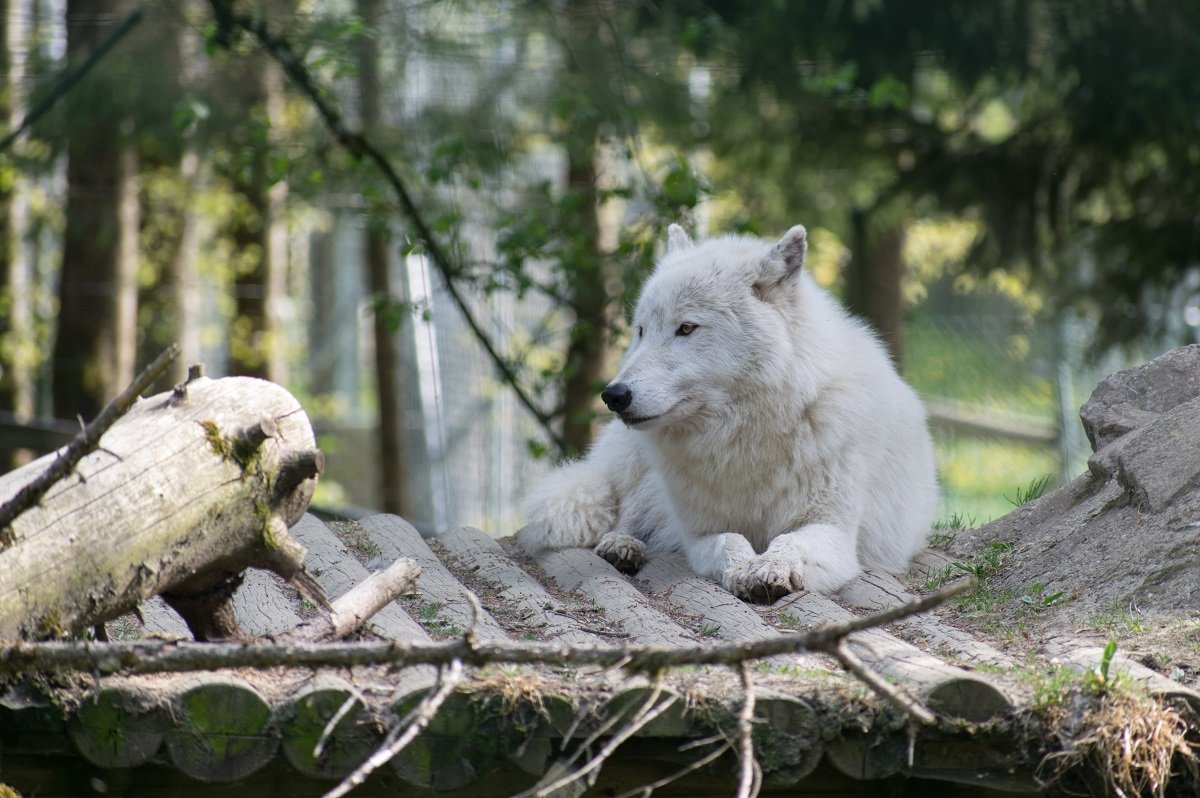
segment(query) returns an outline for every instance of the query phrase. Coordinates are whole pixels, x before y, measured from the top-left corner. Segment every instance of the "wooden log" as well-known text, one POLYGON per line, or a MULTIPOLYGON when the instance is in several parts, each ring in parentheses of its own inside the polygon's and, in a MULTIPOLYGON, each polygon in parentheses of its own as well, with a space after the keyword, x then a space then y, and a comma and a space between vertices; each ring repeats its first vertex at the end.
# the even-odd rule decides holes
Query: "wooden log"
MULTIPOLYGON (((302 517, 291 530, 297 539, 308 548, 310 566, 328 595, 338 597, 344 595, 370 576, 370 572, 358 562, 345 544, 320 520, 310 514, 302 517)), ((386 639, 429 642, 431 638, 421 625, 407 614, 397 603, 389 603, 370 618, 366 628, 386 639)))
MULTIPOLYGON (((650 590, 686 614, 700 618, 694 631, 722 640, 733 641, 761 639, 780 635, 779 631, 764 620, 758 612, 745 602, 713 582, 695 575, 681 554, 663 554, 650 559, 637 575, 637 580, 645 583, 650 590)), ((803 653, 772 658, 778 664, 796 667, 829 670, 816 654, 803 653)))
POLYGON ((140 608, 144 634, 149 635, 186 639, 190 637, 190 632, 184 620, 159 596, 154 596, 144 601, 140 608))
MULTIPOLYGON (((460 688, 450 694, 428 726, 391 761, 393 768, 406 781, 414 785, 437 791, 459 790, 473 784, 489 769, 501 751, 504 727, 496 717, 484 711, 484 705, 471 691, 460 688)), ((403 674, 391 705, 397 722, 402 721, 436 685, 436 674, 425 669, 415 670, 403 674)))
MULTIPOLYGON (((672 688, 664 686, 651 708, 656 708, 671 703, 664 711, 640 729, 635 736, 651 738, 685 738, 693 736, 693 719, 687 709, 686 702, 680 694, 672 688)), ((598 722, 607 722, 617 718, 617 724, 611 728, 614 735, 623 726, 634 720, 637 714, 653 696, 654 687, 641 679, 630 679, 623 682, 617 687, 613 696, 596 712, 598 722)))
MULTIPOLYGON (((952 665, 878 628, 853 633, 847 640, 851 650, 871 668, 896 680, 905 689, 910 690, 934 712, 953 718, 975 722, 982 722, 1008 714, 1012 708, 1011 701, 999 685, 990 680, 952 665)), ((854 615, 827 597, 816 594, 807 594, 802 596, 790 596, 777 601, 773 608, 813 626, 850 620, 854 615)))
POLYGON ((69 736, 80 754, 94 765, 106 769, 135 767, 150 760, 158 751, 162 744, 168 724, 168 717, 161 700, 143 688, 118 683, 102 687, 86 697, 76 710, 68 725, 69 736))
POLYGON ((666 615, 652 606, 644 595, 609 563, 589 550, 577 548, 543 552, 537 556, 538 563, 561 590, 578 592, 604 610, 606 617, 620 626, 634 642, 675 646, 692 646, 699 640, 666 615))
POLYGON ((914 557, 910 567, 910 573, 922 578, 928 578, 942 574, 955 563, 956 559, 945 553, 934 549, 925 549, 914 557))
POLYGON ((71 753, 71 747, 65 731, 65 719, 59 702, 55 696, 42 687, 36 687, 27 681, 12 684, 0 690, 0 750, 6 755, 22 751, 46 755, 71 753))
MULTIPOLYGON (((920 641, 942 652, 953 654, 955 660, 961 662, 1011 668, 1018 664, 1013 658, 989 644, 943 622, 932 612, 915 616, 893 624, 899 634, 910 641, 920 641)), ((860 609, 875 612, 902 605, 914 600, 916 596, 907 590, 896 577, 882 571, 866 571, 839 592, 838 597, 851 606, 860 609)))
POLYGON ((550 641, 578 645, 595 645, 604 642, 605 638, 587 631, 567 606, 543 588, 541 584, 508 557, 496 541, 478 530, 471 528, 461 528, 447 531, 438 537, 439 543, 478 578, 497 591, 500 599, 511 604, 524 623, 538 630, 539 636, 550 641))
POLYGON ((346 681, 327 675, 319 675, 287 703, 280 712, 281 749, 288 761, 302 774, 316 778, 342 778, 373 754, 382 738, 381 729, 359 692, 346 681), (325 728, 335 716, 340 716, 328 735, 325 728))
MULTIPOLYGON (((1150 695, 1166 700, 1178 700, 1190 705, 1195 712, 1200 713, 1200 692, 1186 685, 1168 678, 1139 663, 1118 651, 1111 662, 1109 671, 1110 675, 1117 674, 1140 685, 1150 695)), ((1048 639, 1045 646, 1045 654, 1062 662, 1075 670, 1086 672, 1098 667, 1102 659, 1104 649, 1091 642, 1065 636, 1048 639)))
POLYGON ((269 572, 255 569, 246 573, 244 581, 233 597, 232 603, 239 626, 247 634, 252 636, 279 635, 292 630, 304 621, 297 611, 297 602, 281 578, 269 572))
POLYGON ((273 721, 271 706, 257 690, 242 680, 225 676, 206 675, 181 681, 171 707, 171 717, 175 725, 168 730, 165 737, 166 749, 171 760, 180 770, 201 781, 226 782, 241 779, 263 766, 275 755, 280 743, 278 732, 273 721))
POLYGON ((796 784, 810 774, 820 762, 824 748, 821 737, 822 732, 819 718, 811 705, 801 699, 775 691, 756 688, 753 739, 757 759, 764 772, 764 787, 789 787, 796 784))
POLYGON ((359 523, 388 560, 409 556, 421 567, 422 578, 417 590, 427 605, 437 605, 437 615, 451 625, 464 631, 473 626, 478 640, 499 641, 510 639, 503 628, 486 609, 476 615, 466 595, 470 591, 456 579, 440 561, 414 527, 399 516, 380 514, 363 519, 359 523))
POLYGON ((840 772, 852 778, 865 781, 881 780, 897 774, 907 763, 908 742, 905 735, 855 734, 851 732, 827 743, 825 751, 826 758, 840 772))
MULTIPOLYGON (((280 386, 251 378, 199 379, 189 383, 185 397, 169 392, 138 401, 103 437, 100 448, 82 459, 71 476, 54 486, 40 503, 12 521, 12 544, 0 552, 0 638, 49 637, 81 630, 129 611, 153 594, 170 593, 179 598, 204 594, 250 566, 268 568, 303 585, 304 549, 286 531, 310 496, 321 466, 310 423, 296 400, 280 386), (291 486, 291 493, 278 491, 281 484, 291 486)), ((54 454, 0 477, 0 503, 7 499, 51 464, 54 454)))

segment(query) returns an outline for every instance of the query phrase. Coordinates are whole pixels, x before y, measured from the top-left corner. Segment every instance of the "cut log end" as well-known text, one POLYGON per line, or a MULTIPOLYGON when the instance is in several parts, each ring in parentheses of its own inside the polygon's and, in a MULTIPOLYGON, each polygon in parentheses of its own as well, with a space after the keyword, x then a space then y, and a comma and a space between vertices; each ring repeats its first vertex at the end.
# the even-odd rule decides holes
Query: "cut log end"
POLYGON ((295 524, 307 510, 318 478, 323 473, 325 465, 325 456, 318 448, 291 453, 284 457, 280 463, 273 491, 273 502, 279 514, 288 526, 295 524))
POLYGON ((185 621, 194 638, 198 641, 204 641, 241 638, 243 634, 235 615, 232 598, 243 579, 243 573, 208 576, 193 584, 188 584, 175 591, 163 594, 163 598, 185 621))

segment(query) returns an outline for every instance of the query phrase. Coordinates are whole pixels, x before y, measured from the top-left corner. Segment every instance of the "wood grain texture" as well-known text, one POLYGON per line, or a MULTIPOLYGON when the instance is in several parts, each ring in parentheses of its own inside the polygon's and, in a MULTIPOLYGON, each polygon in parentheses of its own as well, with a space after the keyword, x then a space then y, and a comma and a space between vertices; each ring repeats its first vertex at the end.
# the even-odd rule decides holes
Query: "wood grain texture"
POLYGON ((420 566, 422 574, 417 590, 424 601, 431 605, 437 605, 437 615, 462 630, 470 629, 474 622, 477 638, 486 641, 502 641, 510 638, 504 629, 485 608, 476 619, 467 597, 468 589, 459 582, 441 562, 415 528, 397 516, 380 514, 366 518, 359 522, 387 559, 392 560, 404 557, 412 558, 420 566))
POLYGON ((634 642, 672 646, 685 646, 694 644, 699 639, 669 617, 648 603, 645 596, 610 564, 587 549, 566 549, 559 551, 542 552, 537 558, 539 564, 561 590, 577 592, 603 609, 607 618, 620 626, 634 642))
MULTIPOLYGON (((897 634, 910 641, 916 641, 958 662, 1003 667, 1016 667, 1016 660, 993 646, 941 621, 935 611, 894 623, 897 634)), ((853 608, 874 612, 905 604, 916 597, 893 575, 880 571, 866 571, 838 593, 838 598, 853 608)))
MULTIPOLYGON (((307 514, 293 527, 292 532, 308 549, 308 566, 331 597, 339 597, 370 576, 366 568, 358 562, 345 544, 323 523, 313 515, 307 514)), ((396 603, 391 603, 383 608, 372 617, 367 625, 369 629, 385 639, 417 641, 427 641, 431 639, 425 629, 396 603)))
MULTIPOLYGON (((312 426, 294 397, 277 385, 249 378, 201 379, 189 383, 187 397, 175 400, 170 392, 139 400, 103 437, 100 449, 81 459, 74 475, 55 485, 40 503, 13 521, 14 544, 0 553, 0 638, 49 635, 61 631, 77 631, 128 611, 152 595, 184 589, 207 574, 240 571, 250 564, 270 568, 290 579, 301 567, 303 551, 288 534, 279 514, 282 503, 292 507, 296 496, 276 497, 271 489, 282 462, 295 453, 315 449, 312 426), (237 461, 232 443, 240 431, 265 420, 276 433, 237 461)), ((56 457, 49 455, 0 478, 0 501, 10 497, 56 457)), ((298 483, 296 490, 305 503, 316 481, 298 483)))
MULTIPOLYGON (((848 640, 851 650, 873 669, 894 679, 906 689, 910 690, 936 713, 976 722, 981 722, 1007 714, 1013 707, 1003 688, 994 681, 954 666, 881 629, 868 629, 852 634, 848 640)), ((827 597, 816 594, 784 597, 772 608, 807 627, 848 620, 857 616, 827 597)))
POLYGON ((263 766, 274 756, 279 746, 279 737, 273 721, 272 707, 260 692, 238 678, 207 675, 188 680, 174 698, 170 712, 175 725, 165 735, 166 748, 171 761, 182 771, 202 781, 225 782, 241 779, 263 766))
POLYGON ((604 638, 586 631, 581 623, 573 617, 570 608, 550 593, 537 581, 506 555, 501 546, 493 539, 476 529, 465 527, 448 531, 436 538, 442 546, 478 579, 497 591, 499 599, 509 604, 521 617, 523 623, 538 630, 539 636, 557 642, 588 645, 602 643, 604 638))

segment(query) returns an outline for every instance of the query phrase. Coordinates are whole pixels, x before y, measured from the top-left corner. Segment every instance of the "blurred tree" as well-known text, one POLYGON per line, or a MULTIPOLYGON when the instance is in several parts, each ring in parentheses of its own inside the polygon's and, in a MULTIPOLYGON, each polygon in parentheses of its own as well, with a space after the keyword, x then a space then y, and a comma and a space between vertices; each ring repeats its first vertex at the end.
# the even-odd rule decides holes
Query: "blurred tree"
MULTIPOLYGON (((29 296, 30 270, 21 245, 27 228, 22 176, 11 153, 0 162, 0 410, 22 418, 31 417, 33 409, 33 388, 31 370, 34 342, 29 296)), ((28 10, 22 0, 6 0, 0 7, 0 76, 4 77, 0 90, 0 123, 8 130, 16 129, 24 115, 24 88, 27 40, 28 10)), ((15 453, 0 449, 0 472, 16 465, 15 453)))
POLYGON ((831 3, 813 0, 783 3, 712 2, 675 4, 672 23, 680 39, 715 73, 712 116, 724 121, 702 140, 715 154, 714 179, 746 203, 728 216, 751 227, 782 228, 795 219, 812 220, 858 242, 847 293, 885 332, 897 314, 894 299, 863 304, 862 299, 882 286, 881 298, 896 297, 895 255, 894 215, 906 208, 980 215, 987 223, 971 261, 981 270, 1000 268, 1043 279, 1059 305, 1075 303, 1099 318, 1104 343, 1114 343, 1161 325, 1163 307, 1151 301, 1196 266, 1200 229, 1193 210, 1200 198, 1200 152, 1195 147, 1200 90, 1191 56, 1200 40, 1200 6, 1162 1, 1119 0, 1083 6, 1036 0, 1003 3, 831 3), (855 213, 863 233, 853 235, 855 213))
MULTIPOLYGON (((405 427, 400 382, 400 365, 397 341, 399 328, 410 322, 408 313, 387 313, 389 307, 407 305, 407 298, 396 293, 391 277, 390 239, 387 214, 381 202, 369 210, 365 239, 365 263, 368 289, 373 297, 373 333, 376 387, 378 398, 379 449, 381 484, 381 510, 410 518, 410 506, 405 445, 405 427)), ((369 137, 376 137, 381 129, 381 111, 380 56, 376 28, 369 26, 381 20, 382 0, 357 0, 357 14, 366 24, 359 35, 357 68, 358 74, 358 93, 362 132, 369 137)))
MULTIPOLYGON (((67 135, 67 203, 59 294, 59 316, 53 356, 53 411, 58 418, 92 417, 133 378, 136 330, 138 205, 138 157, 131 142, 125 92, 119 88, 110 69, 91 72, 71 96, 79 110, 92 118, 89 125, 74 125, 67 135)), ((127 0, 69 0, 66 6, 67 60, 84 58, 99 43, 108 28, 132 6, 127 0)))
POLYGON ((283 78, 278 65, 261 52, 252 51, 229 65, 241 76, 227 75, 233 105, 240 110, 243 121, 228 130, 226 173, 238 201, 231 218, 231 236, 235 250, 234 287, 235 310, 229 342, 230 372, 281 382, 286 380, 283 342, 278 329, 278 310, 285 295, 287 249, 285 216, 287 159, 274 150, 284 110, 283 78))
POLYGON ((200 192, 208 174, 201 163, 202 132, 211 137, 217 131, 202 131, 202 122, 207 116, 211 92, 218 89, 204 85, 198 38, 195 34, 197 0, 183 0, 168 7, 153 7, 147 17, 138 50, 143 62, 156 64, 157 79, 142 77, 143 85, 138 110, 138 140, 142 166, 142 199, 143 215, 139 288, 139 361, 149 362, 170 344, 178 342, 183 350, 157 385, 160 391, 183 380, 189 365, 200 360, 197 258, 200 192))

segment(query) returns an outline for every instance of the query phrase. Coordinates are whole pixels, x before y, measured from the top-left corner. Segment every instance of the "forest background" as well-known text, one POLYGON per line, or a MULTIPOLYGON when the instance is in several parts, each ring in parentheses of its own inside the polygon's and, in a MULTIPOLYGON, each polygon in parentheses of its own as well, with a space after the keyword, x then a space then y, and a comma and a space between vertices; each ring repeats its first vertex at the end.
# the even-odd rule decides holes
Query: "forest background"
POLYGON ((205 361, 209 375, 244 374, 278 381, 299 396, 314 419, 329 466, 315 502, 353 514, 369 507, 403 514, 426 530, 468 524, 502 535, 517 529, 519 497, 552 461, 582 451, 605 416, 595 400, 627 340, 627 311, 672 221, 701 236, 736 231, 775 237, 799 221, 810 228, 812 274, 873 324, 932 411, 946 522, 979 523, 1001 514, 1034 485, 1078 474, 1088 451, 1076 412, 1099 376, 1197 338, 1200 316, 1200 5, 1159 0, 940 2, 857 0, 727 2, 578 0, 487 2, 356 0, 4 0, 0 9, 0 125, 16 133, 0 144, 0 472, 30 456, 29 446, 76 430, 172 340, 184 346, 179 366, 205 361))

